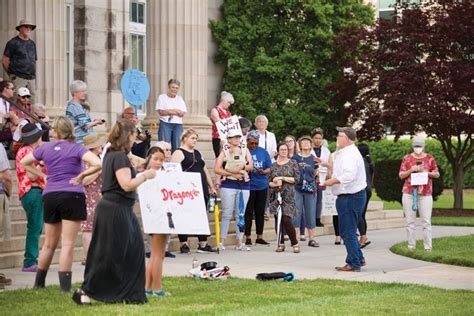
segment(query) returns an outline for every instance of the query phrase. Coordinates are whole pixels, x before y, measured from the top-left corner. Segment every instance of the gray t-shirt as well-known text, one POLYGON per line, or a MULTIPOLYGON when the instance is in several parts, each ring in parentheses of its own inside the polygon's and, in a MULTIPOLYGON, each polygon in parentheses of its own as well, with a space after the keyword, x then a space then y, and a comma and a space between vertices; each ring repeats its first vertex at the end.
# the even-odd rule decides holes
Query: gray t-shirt
POLYGON ((7 42, 4 52, 4 56, 10 57, 9 72, 14 75, 15 75, 24 79, 31 80, 35 79, 36 75, 36 65, 37 55, 36 46, 34 41, 30 39, 25 41, 17 36, 7 42))
MULTIPOLYGON (((0 172, 11 169, 10 168, 10 164, 8 159, 7 154, 3 146, 0 145, 0 172)), ((3 183, 4 182, 0 181, 0 192, 5 192, 5 188, 3 183)))

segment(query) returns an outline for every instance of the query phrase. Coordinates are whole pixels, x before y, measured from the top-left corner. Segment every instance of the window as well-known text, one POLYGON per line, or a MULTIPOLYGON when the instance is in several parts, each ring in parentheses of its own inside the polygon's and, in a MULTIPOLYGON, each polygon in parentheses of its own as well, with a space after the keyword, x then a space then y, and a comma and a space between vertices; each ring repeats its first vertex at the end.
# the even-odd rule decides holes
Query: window
MULTIPOLYGON (((130 63, 129 68, 139 70, 145 73, 146 71, 146 17, 146 5, 145 0, 130 0, 129 26, 130 34, 129 41, 130 63)), ((137 107, 138 114, 142 117, 146 114, 146 108, 144 104, 137 107)))
POLYGON ((381 19, 392 19, 394 16, 395 12, 394 7, 396 0, 381 0, 379 1, 378 10, 378 17, 381 19))

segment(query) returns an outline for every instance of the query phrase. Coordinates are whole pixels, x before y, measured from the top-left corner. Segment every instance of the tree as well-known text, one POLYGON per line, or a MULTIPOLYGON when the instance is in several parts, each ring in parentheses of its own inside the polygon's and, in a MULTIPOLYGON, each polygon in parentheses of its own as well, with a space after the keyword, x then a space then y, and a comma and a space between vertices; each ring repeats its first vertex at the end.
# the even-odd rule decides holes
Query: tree
POLYGON ((463 208, 463 182, 464 176, 474 164, 474 116, 472 103, 474 91, 474 10, 472 1, 439 0, 437 1, 424 1, 419 5, 411 5, 401 1, 397 2, 394 19, 388 20, 379 20, 374 28, 350 27, 340 34, 335 44, 335 61, 344 71, 345 75, 339 80, 334 81, 328 88, 333 93, 332 106, 350 102, 346 114, 350 123, 361 125, 358 135, 363 139, 377 140, 383 137, 388 127, 398 140, 401 135, 425 132, 428 136, 439 140, 453 171, 454 208, 463 208))
POLYGON ((329 95, 325 88, 339 73, 335 66, 331 64, 332 42, 336 34, 349 25, 369 24, 374 22, 374 14, 371 8, 356 0, 304 0, 269 0, 265 1, 243 0, 225 0, 221 7, 222 19, 210 22, 214 39, 218 45, 216 61, 225 65, 223 81, 223 89, 232 93, 237 101, 232 108, 232 113, 238 113, 251 119, 262 113, 269 118, 271 130, 276 132, 279 139, 288 134, 299 135, 310 132, 312 128, 319 126, 333 130, 336 123, 342 123, 342 107, 328 111, 329 95))

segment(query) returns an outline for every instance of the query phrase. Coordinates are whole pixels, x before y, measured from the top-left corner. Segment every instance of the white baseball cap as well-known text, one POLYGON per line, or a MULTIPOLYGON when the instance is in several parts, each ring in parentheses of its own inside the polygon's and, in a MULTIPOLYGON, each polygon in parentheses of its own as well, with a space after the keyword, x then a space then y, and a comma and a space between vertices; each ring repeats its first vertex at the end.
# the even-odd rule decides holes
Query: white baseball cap
POLYGON ((17 91, 17 95, 22 96, 20 97, 27 96, 31 96, 31 94, 28 88, 24 87, 20 87, 17 91))

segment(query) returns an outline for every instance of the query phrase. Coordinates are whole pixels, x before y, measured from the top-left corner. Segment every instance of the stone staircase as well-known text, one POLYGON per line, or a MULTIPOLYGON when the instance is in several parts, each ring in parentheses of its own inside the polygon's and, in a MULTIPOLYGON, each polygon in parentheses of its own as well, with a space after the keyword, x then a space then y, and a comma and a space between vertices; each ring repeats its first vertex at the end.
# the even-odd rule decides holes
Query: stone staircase
MULTIPOLYGON (((18 267, 22 266, 23 260, 26 230, 26 215, 22 207, 17 194, 16 174, 14 168, 14 162, 12 162, 12 173, 14 180, 14 184, 13 195, 10 200, 11 224, 11 240, 0 241, 0 269, 18 267)), ((371 230, 388 229, 393 228, 404 227, 405 223, 402 210, 383 210, 383 202, 378 202, 370 201, 369 208, 366 217, 368 225, 369 235, 371 230)), ((316 232, 317 236, 334 234, 334 230, 332 224, 332 216, 323 216, 322 221, 325 227, 317 227, 316 232)), ((276 241, 274 218, 270 218, 270 220, 265 222, 265 228, 263 238, 269 241, 276 241)), ((83 260, 81 235, 80 232, 76 240, 74 255, 74 261, 79 261, 83 260)), ((229 245, 235 245, 235 224, 232 222, 229 229, 229 235, 224 244, 229 245)), ((169 247, 170 251, 179 251, 179 241, 176 235, 172 237, 169 247)), ((208 214, 211 233, 215 232, 214 219, 214 214, 208 214)), ((190 238, 189 241, 191 249, 197 248, 197 238, 190 238)), ((59 259, 60 244, 53 259, 53 263, 57 263, 59 259)), ((211 245, 215 246, 215 237, 213 234, 209 239, 211 245)), ((139 207, 137 202, 134 209, 138 217, 140 217, 139 207)), ((44 241, 44 236, 41 236, 40 247, 44 241)), ((255 240, 256 236, 254 234, 251 239, 255 240)), ((255 226, 253 226, 253 232, 255 232, 255 226)))

